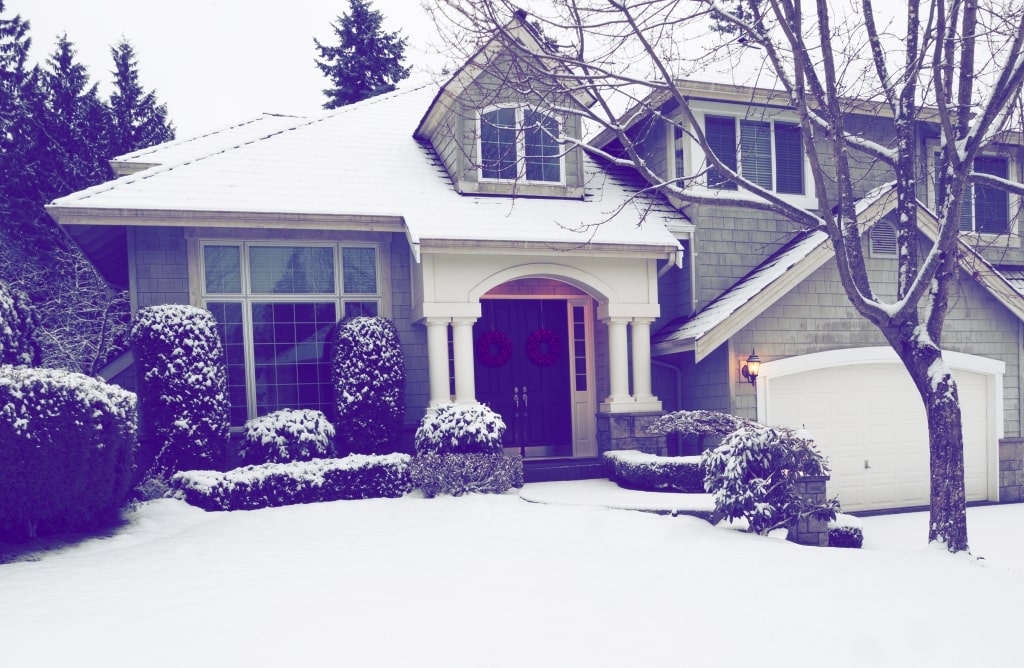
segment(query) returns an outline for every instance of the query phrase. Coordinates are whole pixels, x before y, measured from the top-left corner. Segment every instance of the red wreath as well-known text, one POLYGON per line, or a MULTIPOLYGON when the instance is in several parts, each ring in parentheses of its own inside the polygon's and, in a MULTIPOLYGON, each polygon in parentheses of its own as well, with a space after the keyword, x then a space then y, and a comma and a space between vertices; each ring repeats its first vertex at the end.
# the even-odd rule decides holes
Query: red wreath
POLYGON ((526 350, 528 358, 536 365, 543 367, 549 366, 557 360, 561 350, 561 342, 555 333, 547 329, 537 329, 532 332, 527 339, 526 350))
POLYGON ((505 334, 499 331, 487 331, 478 338, 475 346, 477 359, 485 366, 495 368, 505 365, 510 359, 512 348, 511 342, 505 334))

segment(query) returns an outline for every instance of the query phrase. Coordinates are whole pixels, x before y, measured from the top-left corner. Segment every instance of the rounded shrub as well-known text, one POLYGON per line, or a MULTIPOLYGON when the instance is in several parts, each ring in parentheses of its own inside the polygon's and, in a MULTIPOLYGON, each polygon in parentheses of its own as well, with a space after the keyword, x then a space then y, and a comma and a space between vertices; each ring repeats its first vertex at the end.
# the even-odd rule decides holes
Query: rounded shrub
POLYGON ((396 438, 403 422, 405 407, 405 365, 396 328, 392 322, 382 317, 358 317, 343 322, 337 329, 333 352, 332 373, 337 413, 337 431, 336 446, 340 454, 376 454, 394 451, 396 438))
POLYGON ((502 438, 507 427, 501 416, 484 404, 476 404, 444 404, 425 416, 416 432, 414 444, 417 455, 432 452, 441 454, 448 453, 502 453, 502 438))
POLYGON ((283 463, 335 457, 333 441, 335 430, 321 411, 309 409, 289 409, 285 408, 253 419, 245 424, 243 445, 239 453, 242 465, 258 465, 272 463, 283 463))
POLYGON ((152 460, 154 472, 165 477, 182 470, 222 468, 226 460, 229 437, 229 408, 223 350, 212 314, 207 310, 185 305, 163 305, 140 309, 133 320, 131 342, 135 357, 138 378, 141 437, 147 461, 152 460))
POLYGON ((65 530, 85 527, 120 507, 125 500, 130 486, 137 436, 136 396, 122 388, 76 373, 52 369, 0 366, 0 531, 34 537, 39 526, 48 530, 65 530))
POLYGON ((8 286, 4 281, 0 280, 0 365, 39 366, 42 350, 36 337, 39 320, 27 295, 21 291, 8 286))

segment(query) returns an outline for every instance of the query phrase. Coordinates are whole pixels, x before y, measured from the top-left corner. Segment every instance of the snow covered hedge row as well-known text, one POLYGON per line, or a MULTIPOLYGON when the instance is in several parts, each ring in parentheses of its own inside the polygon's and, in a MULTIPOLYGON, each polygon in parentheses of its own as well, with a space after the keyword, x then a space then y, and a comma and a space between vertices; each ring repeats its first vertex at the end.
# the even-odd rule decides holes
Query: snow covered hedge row
POLYGON ((145 450, 143 466, 148 467, 152 458, 157 473, 168 475, 180 470, 215 469, 225 466, 229 441, 229 408, 223 351, 213 315, 208 310, 186 305, 162 305, 143 308, 136 313, 131 330, 131 342, 139 375, 139 407, 142 429, 141 439, 145 450))
POLYGON ((41 351, 35 332, 39 324, 38 318, 27 295, 20 291, 9 287, 4 281, 0 281, 0 364, 15 365, 36 366, 40 363, 41 351))
POLYGON ((245 424, 243 445, 239 452, 242 465, 257 465, 271 463, 286 463, 296 461, 308 461, 315 458, 330 458, 336 456, 333 441, 335 430, 321 411, 309 409, 289 409, 285 408, 250 420, 245 424))
POLYGON ((410 459, 408 454, 393 453, 386 455, 350 455, 341 459, 316 459, 311 461, 244 467, 225 472, 209 471, 182 471, 171 477, 171 486, 178 496, 190 504, 209 511, 230 510, 246 510, 295 504, 371 498, 397 498, 411 490, 409 469, 410 459))
POLYGON ((522 460, 519 455, 472 453, 425 453, 414 457, 411 466, 411 477, 413 485, 419 488, 428 499, 441 494, 460 495, 472 492, 501 494, 512 488, 520 488, 524 485, 522 460))
POLYGON ((608 469, 610 478, 622 487, 647 491, 665 491, 687 493, 704 493, 704 472, 700 456, 664 457, 633 450, 606 451, 603 456, 608 469))
POLYGON ((133 470, 133 457, 137 442, 136 396, 120 388, 80 374, 50 369, 2 366, 0 370, 0 530, 25 529, 31 538, 40 524, 49 529, 64 529, 84 526, 121 506, 127 495, 133 470))

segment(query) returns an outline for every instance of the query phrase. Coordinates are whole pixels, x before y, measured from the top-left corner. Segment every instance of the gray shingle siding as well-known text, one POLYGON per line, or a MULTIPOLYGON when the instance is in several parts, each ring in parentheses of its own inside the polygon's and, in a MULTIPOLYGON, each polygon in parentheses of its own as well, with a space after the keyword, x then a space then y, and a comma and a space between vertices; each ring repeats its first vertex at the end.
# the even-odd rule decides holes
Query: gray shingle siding
POLYGON ((188 270, 186 242, 181 228, 143 227, 133 229, 134 247, 130 257, 134 265, 134 284, 132 288, 136 308, 165 304, 189 304, 188 270))

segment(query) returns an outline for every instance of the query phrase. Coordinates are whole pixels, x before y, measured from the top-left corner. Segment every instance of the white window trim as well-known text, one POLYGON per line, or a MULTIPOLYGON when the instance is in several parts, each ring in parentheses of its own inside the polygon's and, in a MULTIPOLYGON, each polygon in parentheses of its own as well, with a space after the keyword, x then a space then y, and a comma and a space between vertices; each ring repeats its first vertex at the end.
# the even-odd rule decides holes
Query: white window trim
MULTIPOLYGON (((705 116, 731 117, 736 120, 763 121, 772 123, 771 141, 773 181, 776 177, 775 160, 776 156, 774 122, 799 124, 799 117, 790 110, 770 107, 755 107, 707 101, 696 101, 691 104, 691 108, 697 121, 702 129, 706 127, 705 116)), ((775 193, 779 198, 803 209, 813 210, 818 208, 819 202, 814 193, 814 185, 809 157, 803 152, 803 183, 804 191, 802 195, 795 194, 775 193)), ((688 134, 684 132, 683 141, 683 174, 687 177, 691 177, 701 171, 705 162, 706 154, 702 147, 688 134)), ((672 175, 676 174, 673 124, 667 124, 670 171, 672 175)), ((741 157, 737 145, 737 165, 741 164, 741 157)), ((706 180, 699 184, 706 187, 706 180)), ((739 128, 737 124, 737 137, 739 137, 739 128)))
MULTIPOLYGON (((1004 247, 1020 247, 1020 241, 1017 232, 1020 228, 1021 208, 1023 204, 1020 194, 1008 193, 1008 222, 1006 234, 979 233, 973 230, 960 232, 961 235, 968 235, 989 246, 994 245, 1004 247)), ((937 165, 935 155, 940 149, 938 139, 930 139, 925 142, 925 153, 924 160, 926 177, 927 203, 934 211, 937 205, 936 200, 937 195, 935 173, 937 165)), ((1019 170, 1018 161, 1014 159, 1012 155, 995 151, 984 151, 977 157, 995 157, 1006 158, 1008 165, 1008 179, 1017 183, 1021 183, 1021 175, 1019 170)), ((976 216, 972 210, 972 221, 976 221, 976 216)))
POLYGON ((476 137, 477 176, 480 183, 514 183, 518 182, 531 184, 553 186, 566 186, 566 151, 560 147, 558 155, 559 165, 559 181, 531 180, 526 178, 525 142, 524 113, 529 110, 557 121, 560 133, 564 132, 565 119, 562 115, 521 105, 507 104, 501 105, 493 105, 477 110, 476 125, 475 129, 476 137), (516 160, 517 174, 514 179, 491 178, 483 176, 482 141, 483 115, 499 109, 511 109, 516 110, 516 160))

